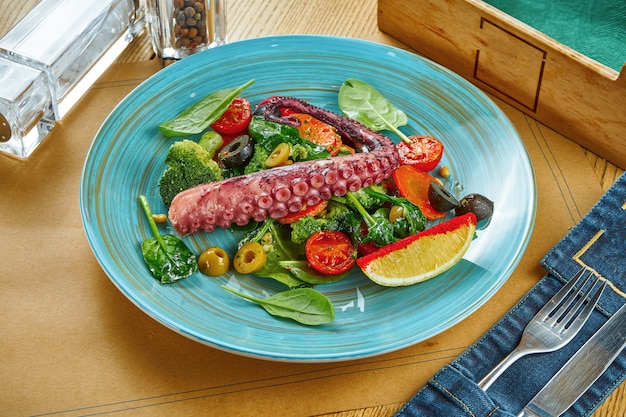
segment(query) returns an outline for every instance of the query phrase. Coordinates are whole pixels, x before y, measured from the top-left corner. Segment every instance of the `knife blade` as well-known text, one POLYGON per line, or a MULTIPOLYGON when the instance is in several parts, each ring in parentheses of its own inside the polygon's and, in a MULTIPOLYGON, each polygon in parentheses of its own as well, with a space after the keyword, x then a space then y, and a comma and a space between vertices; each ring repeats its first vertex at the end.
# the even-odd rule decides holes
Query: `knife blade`
POLYGON ((557 417, 561 415, 583 395, 586 391, 603 373, 626 346, 626 303, 581 347, 520 412, 516 417, 557 417))

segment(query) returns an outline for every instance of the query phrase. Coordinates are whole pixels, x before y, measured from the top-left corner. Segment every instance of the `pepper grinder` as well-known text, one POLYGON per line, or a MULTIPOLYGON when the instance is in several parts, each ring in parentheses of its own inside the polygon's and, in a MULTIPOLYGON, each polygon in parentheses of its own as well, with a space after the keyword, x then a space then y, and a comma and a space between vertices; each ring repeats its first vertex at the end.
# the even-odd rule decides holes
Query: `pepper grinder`
POLYGON ((95 81, 135 37, 143 31, 144 25, 143 9, 134 0, 43 0, 0 40, 0 152, 26 159, 46 137, 55 124, 70 110, 95 81))

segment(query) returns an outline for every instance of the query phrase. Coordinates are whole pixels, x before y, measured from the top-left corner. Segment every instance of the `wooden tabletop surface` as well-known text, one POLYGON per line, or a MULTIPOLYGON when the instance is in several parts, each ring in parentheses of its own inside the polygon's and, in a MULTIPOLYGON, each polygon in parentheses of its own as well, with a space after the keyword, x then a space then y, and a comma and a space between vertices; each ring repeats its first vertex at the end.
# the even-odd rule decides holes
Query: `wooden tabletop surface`
MULTIPOLYGON (((244 1, 228 2, 228 40, 231 41, 269 35, 290 34, 320 34, 361 38, 395 45, 403 47, 399 42, 381 32, 377 25, 377 0, 346 0, 342 1, 318 0, 246 0, 244 1)), ((8 0, 0 0, 0 37, 9 30, 34 7, 38 4, 40 0, 23 0, 18 7, 8 0)), ((592 417, 626 417, 626 384, 622 384, 594 413, 592 417)), ((159 59, 154 54, 146 32, 134 40, 118 59, 120 63, 159 59)), ((623 170, 609 163, 605 160, 587 151, 587 160, 592 167, 602 188, 606 190, 619 176, 623 170)), ((324 415, 324 417, 376 417, 391 416, 401 407, 402 403, 396 403, 377 407, 347 411, 324 415)))

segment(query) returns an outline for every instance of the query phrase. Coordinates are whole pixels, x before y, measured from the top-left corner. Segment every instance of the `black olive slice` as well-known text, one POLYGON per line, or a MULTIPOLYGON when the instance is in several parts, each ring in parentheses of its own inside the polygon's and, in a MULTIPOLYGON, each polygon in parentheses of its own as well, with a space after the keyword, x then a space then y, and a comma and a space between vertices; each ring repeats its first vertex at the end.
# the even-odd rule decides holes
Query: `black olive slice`
POLYGON ((442 212, 446 212, 456 208, 459 204, 459 202, 445 187, 438 183, 433 181, 430 184, 428 193, 429 201, 435 210, 442 212))
POLYGON ((248 135, 241 135, 222 148, 218 155, 218 157, 225 167, 229 168, 245 166, 252 158, 254 150, 253 145, 248 135))

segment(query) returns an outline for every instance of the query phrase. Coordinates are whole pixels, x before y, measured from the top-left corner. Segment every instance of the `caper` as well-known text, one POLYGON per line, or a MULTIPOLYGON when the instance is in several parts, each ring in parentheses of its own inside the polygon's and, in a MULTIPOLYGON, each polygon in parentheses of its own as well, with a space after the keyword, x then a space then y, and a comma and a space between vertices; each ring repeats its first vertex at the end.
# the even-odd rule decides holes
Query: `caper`
POLYGON ((455 208, 455 214, 458 216, 471 212, 475 214, 478 222, 484 221, 485 224, 490 220, 493 214, 494 206, 493 202, 484 196, 474 193, 466 196, 461 199, 458 207, 455 208))
POLYGON ((223 248, 215 247, 211 247, 204 250, 198 259, 198 266, 200 271, 204 274, 210 276, 217 276, 224 275, 228 270, 230 263, 230 258, 223 248))
POLYGON ((432 207, 436 210, 442 212, 446 212, 456 208, 459 204, 459 202, 445 187, 438 183, 434 181, 431 182, 429 187, 428 194, 429 201, 432 207))
POLYGON ((241 135, 228 144, 219 152, 218 157, 225 167, 230 168, 237 167, 241 167, 247 164, 251 159, 253 155, 254 149, 253 145, 248 135, 241 135))

